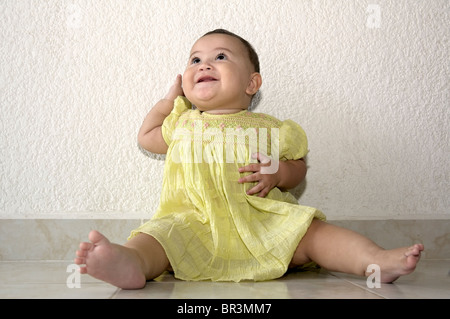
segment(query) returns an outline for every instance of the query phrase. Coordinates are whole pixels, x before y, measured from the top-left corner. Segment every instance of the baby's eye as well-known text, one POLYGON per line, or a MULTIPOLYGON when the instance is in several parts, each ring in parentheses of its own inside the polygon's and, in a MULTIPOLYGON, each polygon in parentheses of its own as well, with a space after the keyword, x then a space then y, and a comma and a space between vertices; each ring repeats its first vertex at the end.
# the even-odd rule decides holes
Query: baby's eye
POLYGON ((196 57, 195 57, 191 59, 191 64, 196 64, 200 62, 200 59, 196 57))
POLYGON ((216 60, 226 60, 227 58, 227 56, 223 53, 221 53, 217 55, 216 60))

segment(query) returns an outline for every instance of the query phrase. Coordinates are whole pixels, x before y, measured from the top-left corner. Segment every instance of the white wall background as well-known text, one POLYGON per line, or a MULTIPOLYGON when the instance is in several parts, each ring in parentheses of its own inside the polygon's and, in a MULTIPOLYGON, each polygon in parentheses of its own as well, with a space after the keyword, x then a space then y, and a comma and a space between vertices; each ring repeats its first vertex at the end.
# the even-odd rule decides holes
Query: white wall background
POLYGON ((268 113, 282 119, 291 118, 303 126, 309 137, 308 174, 306 182, 297 191, 301 203, 322 209, 330 219, 383 219, 450 218, 449 203, 449 23, 450 4, 449 0, 355 1, 246 0, 144 1, 48 1, 0 0, 0 96, 1 110, 0 133, 0 218, 121 218, 150 217, 158 203, 161 188, 163 161, 146 157, 137 147, 136 136, 142 120, 153 104, 163 96, 177 73, 183 73, 192 43, 205 32, 221 27, 241 35, 254 45, 260 56, 263 78, 262 99, 255 111, 268 113))

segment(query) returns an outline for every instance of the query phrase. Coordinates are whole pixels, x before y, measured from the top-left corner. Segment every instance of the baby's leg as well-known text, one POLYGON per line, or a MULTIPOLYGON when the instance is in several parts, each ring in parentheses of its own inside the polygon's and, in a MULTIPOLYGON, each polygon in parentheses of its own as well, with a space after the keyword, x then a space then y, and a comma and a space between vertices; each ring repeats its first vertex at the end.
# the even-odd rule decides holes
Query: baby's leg
POLYGON ((413 272, 420 258, 420 252, 425 249, 422 244, 417 244, 410 247, 405 247, 388 250, 383 249, 367 238, 355 232, 314 219, 307 232, 299 244, 292 260, 292 265, 300 265, 310 261, 314 261, 323 267, 328 270, 360 275, 371 275, 366 273, 367 266, 371 264, 376 264, 380 266, 382 282, 393 282, 399 277, 413 272))
POLYGON ((76 253, 78 257, 74 260, 77 265, 85 265, 80 268, 81 273, 90 275, 96 278, 107 282, 124 289, 135 289, 144 287, 147 279, 152 279, 158 276, 167 269, 169 262, 161 245, 152 237, 142 233, 131 239, 123 246, 112 243, 100 233, 96 231, 91 231, 89 235, 90 242, 84 242, 80 244, 80 248, 76 253))

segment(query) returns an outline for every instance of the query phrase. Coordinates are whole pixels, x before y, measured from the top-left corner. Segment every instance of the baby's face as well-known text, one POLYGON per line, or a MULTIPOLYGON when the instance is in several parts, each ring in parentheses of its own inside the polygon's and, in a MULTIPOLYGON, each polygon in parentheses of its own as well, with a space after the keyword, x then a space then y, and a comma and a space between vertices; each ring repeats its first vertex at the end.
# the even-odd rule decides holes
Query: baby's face
POLYGON ((188 64, 183 76, 183 90, 185 95, 196 107, 202 111, 215 112, 222 112, 242 110, 247 108, 250 102, 252 93, 248 88, 254 71, 250 61, 245 47, 238 39, 228 35, 220 34, 211 34, 201 38, 196 42, 192 48, 188 64))

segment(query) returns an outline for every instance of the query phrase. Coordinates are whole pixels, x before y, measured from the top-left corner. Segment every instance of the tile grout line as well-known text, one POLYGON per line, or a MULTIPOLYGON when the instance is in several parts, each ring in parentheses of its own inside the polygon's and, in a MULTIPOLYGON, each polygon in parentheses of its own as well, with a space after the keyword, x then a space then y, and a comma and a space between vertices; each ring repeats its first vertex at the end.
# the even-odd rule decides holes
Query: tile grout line
POLYGON ((120 288, 116 288, 116 289, 109 298, 106 299, 116 299, 117 296, 122 289, 120 288))
POLYGON ((358 288, 375 295, 380 297, 384 299, 389 299, 389 298, 368 288, 362 286, 347 279, 340 277, 339 276, 334 274, 330 272, 329 273, 329 274, 340 280, 344 281, 351 284, 352 285, 358 288))

